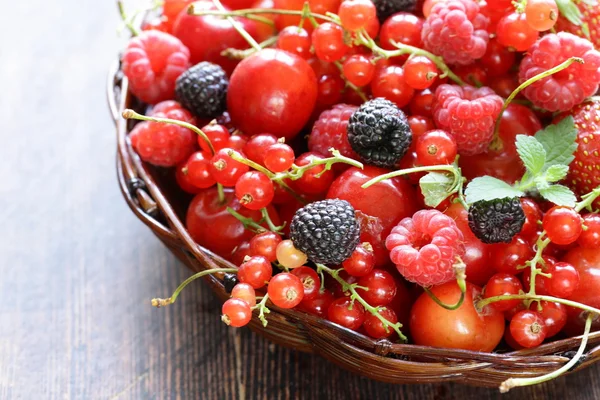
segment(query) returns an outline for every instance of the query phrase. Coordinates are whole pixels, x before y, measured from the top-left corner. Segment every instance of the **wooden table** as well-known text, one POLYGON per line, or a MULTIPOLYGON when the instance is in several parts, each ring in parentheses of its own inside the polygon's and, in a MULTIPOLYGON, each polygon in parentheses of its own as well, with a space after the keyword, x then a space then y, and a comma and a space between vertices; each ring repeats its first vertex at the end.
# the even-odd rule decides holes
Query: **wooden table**
MULTIPOLYGON (((155 296, 165 296, 190 274, 129 211, 119 193, 115 176, 115 137, 104 99, 105 72, 122 44, 115 34, 117 17, 113 1, 62 0, 58 2, 30 0, 5 2, 0 13, 0 117, 1 123, 0 205, 0 399, 145 399, 149 398, 218 399, 246 398, 250 399, 309 398, 336 399, 501 399, 496 390, 476 389, 457 384, 398 386, 378 383, 347 373, 314 355, 300 354, 275 346, 246 330, 229 329, 218 321, 220 306, 206 286, 200 283, 187 289, 175 306, 159 310, 150 307, 149 300, 155 296)), ((535 388, 516 390, 501 398, 545 399, 600 399, 600 366, 535 388)))

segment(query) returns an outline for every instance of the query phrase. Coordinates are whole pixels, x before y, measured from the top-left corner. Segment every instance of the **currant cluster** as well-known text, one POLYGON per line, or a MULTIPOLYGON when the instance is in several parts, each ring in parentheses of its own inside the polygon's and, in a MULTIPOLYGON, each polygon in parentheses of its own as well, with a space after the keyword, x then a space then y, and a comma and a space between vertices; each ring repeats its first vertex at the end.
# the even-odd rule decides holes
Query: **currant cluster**
MULTIPOLYGON (((414 344, 479 351, 532 348, 559 334, 590 334, 591 317, 600 314, 596 293, 600 288, 600 200, 600 135, 600 101, 593 97, 600 85, 599 21, 585 2, 542 0, 427 0, 423 2, 378 0, 165 0, 161 11, 138 30, 123 16, 134 35, 120 58, 131 92, 149 107, 142 114, 126 109, 124 117, 141 120, 129 134, 130 144, 144 162, 169 170, 182 191, 191 194, 185 222, 192 239, 236 266, 201 272, 219 275, 231 297, 223 304, 222 320, 237 328, 251 323, 253 312, 266 325, 270 306, 309 313, 376 339, 407 341, 406 331, 414 344)), ((503 389, 545 380, 540 378, 511 380, 503 389)), ((189 279, 168 299, 155 299, 154 305, 172 304, 189 279)))

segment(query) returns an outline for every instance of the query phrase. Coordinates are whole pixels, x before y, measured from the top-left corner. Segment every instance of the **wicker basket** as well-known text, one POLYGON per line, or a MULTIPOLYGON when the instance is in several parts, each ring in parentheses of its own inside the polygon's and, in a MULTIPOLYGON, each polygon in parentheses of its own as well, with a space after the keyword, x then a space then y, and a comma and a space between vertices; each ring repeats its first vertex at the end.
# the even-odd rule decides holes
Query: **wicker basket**
MULTIPOLYGON (((257 318, 253 318, 250 324, 252 330, 279 344, 299 351, 316 353, 346 369, 373 379, 393 383, 429 383, 447 381, 460 382, 475 386, 496 387, 509 377, 530 377, 552 372, 570 360, 580 343, 580 338, 571 338, 552 342, 533 349, 500 354, 436 348, 407 344, 396 344, 386 340, 374 340, 315 316, 291 310, 283 310, 270 305, 271 312, 268 316, 269 325, 265 329, 257 318)), ((160 171, 142 162, 132 149, 126 137, 132 125, 119 116, 126 107, 140 110, 141 104, 129 93, 127 79, 123 77, 117 61, 110 70, 107 88, 108 102, 117 133, 117 175, 122 194, 133 213, 183 262, 194 272, 221 267, 235 267, 227 261, 195 243, 181 221, 187 205, 160 171)), ((587 350, 581 360, 571 372, 590 365, 600 358, 600 331, 590 334, 587 350)), ((228 297, 218 276, 206 276, 205 279, 223 302, 228 297)))

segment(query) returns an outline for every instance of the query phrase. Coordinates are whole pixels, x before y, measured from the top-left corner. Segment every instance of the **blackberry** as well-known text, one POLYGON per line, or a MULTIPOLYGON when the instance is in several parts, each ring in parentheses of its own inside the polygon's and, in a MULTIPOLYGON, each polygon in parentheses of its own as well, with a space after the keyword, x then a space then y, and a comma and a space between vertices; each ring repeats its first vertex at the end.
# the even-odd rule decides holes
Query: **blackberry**
POLYGON ((292 220, 290 227, 290 238, 296 248, 307 254, 308 258, 313 262, 332 265, 340 264, 350 256, 359 242, 360 230, 358 222, 355 216, 355 211, 348 201, 336 199, 328 199, 311 203, 298 210, 292 220))
POLYGON ((237 275, 228 273, 226 273, 223 278, 223 283, 226 293, 231 293, 233 289, 239 282, 237 275))
POLYGON ((379 21, 383 24, 386 19, 392 15, 401 11, 410 12, 415 10, 417 2, 417 0, 372 0, 376 8, 379 21))
POLYGON ((352 148, 366 164, 387 168, 394 167, 406 153, 412 142, 412 133, 405 114, 391 101, 381 98, 376 98, 361 105, 352 115, 347 127, 348 139, 352 148))
POLYGON ((515 235, 520 232, 526 219, 519 197, 511 198, 497 199, 489 201, 482 200, 474 203, 469 209, 468 216, 469 227, 474 234, 478 238, 483 242, 488 244, 504 242, 505 243, 510 243, 515 235))
POLYGON ((218 65, 207 62, 200 62, 180 75, 176 82, 175 92, 177 100, 197 117, 203 119, 212 119, 222 115, 226 108, 226 98, 229 82, 225 71, 218 65))

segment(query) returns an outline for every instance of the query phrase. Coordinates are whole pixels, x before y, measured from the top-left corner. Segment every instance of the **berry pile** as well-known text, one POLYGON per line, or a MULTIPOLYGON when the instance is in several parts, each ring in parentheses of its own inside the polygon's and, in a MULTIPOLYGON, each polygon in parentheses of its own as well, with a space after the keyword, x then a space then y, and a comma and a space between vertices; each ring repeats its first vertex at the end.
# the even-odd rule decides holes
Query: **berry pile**
MULTIPOLYGON (((217 274, 231 298, 222 305, 222 321, 237 328, 252 323, 253 312, 266 325, 270 306, 313 314, 375 339, 406 341, 408 331, 413 344, 480 351, 536 347, 558 334, 575 335, 600 327, 599 319, 600 250, 600 141, 600 100, 594 97, 600 84, 599 20, 587 3, 564 1, 395 0, 293 1, 212 1, 164 0, 162 15, 145 23, 140 33, 126 20, 134 35, 122 55, 122 69, 131 91, 145 106, 123 112, 125 118, 140 120, 128 137, 139 158, 172 177, 181 189, 181 202, 188 201, 186 228, 196 243, 230 261, 233 267, 204 271, 196 275, 217 274)), ((541 377, 510 380, 502 389, 541 382, 541 377)), ((157 306, 173 303, 190 278, 169 299, 154 299, 157 306)))

